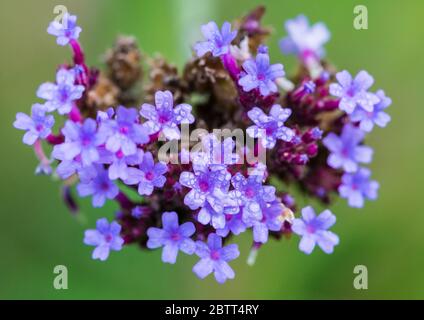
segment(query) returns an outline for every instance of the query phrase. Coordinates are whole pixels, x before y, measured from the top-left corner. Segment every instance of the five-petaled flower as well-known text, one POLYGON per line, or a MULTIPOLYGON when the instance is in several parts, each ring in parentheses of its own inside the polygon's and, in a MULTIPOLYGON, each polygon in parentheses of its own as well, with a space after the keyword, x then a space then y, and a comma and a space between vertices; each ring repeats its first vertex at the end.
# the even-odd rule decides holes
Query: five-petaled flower
POLYGON ((302 209, 302 218, 294 219, 293 223, 291 228, 294 232, 302 237, 302 238, 299 244, 299 249, 309 255, 313 250, 316 244, 326 253, 329 254, 333 252, 334 248, 339 242, 338 236, 332 232, 327 230, 336 222, 336 217, 332 214, 330 210, 326 210, 317 216, 313 208, 309 206, 302 209))
POLYGON ((368 112, 372 112, 375 104, 377 104, 380 100, 378 96, 367 91, 374 84, 374 78, 365 71, 361 71, 356 75, 354 80, 348 71, 344 70, 336 74, 337 83, 332 83, 330 86, 330 92, 332 95, 340 98, 339 108, 349 114, 355 111, 356 107, 361 107, 368 112))
POLYGON ((94 165, 95 173, 94 175, 92 172, 86 172, 86 176, 80 173, 81 182, 77 185, 77 189, 78 193, 81 197, 92 195, 92 203, 93 207, 102 207, 107 199, 111 199, 115 198, 119 194, 119 190, 115 183, 109 179, 107 170, 101 165, 94 165))
POLYGON ((37 95, 38 97, 46 100, 45 106, 47 111, 50 112, 57 110, 60 115, 67 114, 71 111, 75 101, 81 98, 85 89, 84 86, 75 84, 75 69, 66 69, 62 68, 57 71, 56 78, 56 83, 52 83, 48 82, 41 84, 37 91, 37 95))
POLYGON ((278 138, 289 143, 295 134, 293 130, 285 126, 284 127, 284 122, 288 119, 291 114, 291 110, 282 108, 279 104, 274 104, 271 109, 269 115, 267 115, 259 108, 255 107, 248 112, 248 117, 256 124, 247 128, 247 134, 254 138, 259 138, 263 147, 270 149, 274 147, 278 138))
POLYGON ((56 19, 49 24, 47 31, 50 34, 57 37, 56 41, 58 45, 63 46, 67 45, 71 40, 77 40, 82 29, 76 23, 77 17, 74 15, 69 15, 69 13, 65 13, 62 17, 62 21, 60 22, 56 19))
POLYGON ((195 225, 191 222, 186 222, 180 225, 178 222, 178 216, 176 212, 164 212, 162 215, 162 229, 151 227, 147 230, 148 239, 147 244, 148 249, 154 249, 163 246, 162 255, 162 262, 174 264, 176 261, 179 250, 190 255, 195 252, 195 242, 190 237, 195 233, 195 225))
POLYGON ((131 185, 138 184, 138 193, 141 195, 151 195, 155 187, 159 188, 164 186, 166 179, 164 175, 168 170, 167 165, 161 162, 155 163, 152 155, 150 152, 146 152, 143 157, 143 159, 139 166, 139 169, 135 168, 127 168, 128 176, 126 180, 124 180, 126 184, 131 185))
POLYGON ((45 106, 40 104, 33 104, 31 111, 31 117, 26 114, 20 112, 16 114, 16 119, 13 125, 15 128, 26 131, 23 138, 23 142, 28 145, 33 145, 37 139, 44 139, 48 137, 54 124, 54 117, 51 115, 46 115, 45 106))
POLYGON ((222 238, 214 233, 208 235, 207 243, 200 241, 196 241, 196 255, 200 257, 200 259, 193 268, 193 272, 200 278, 203 279, 211 273, 214 272, 215 279, 219 283, 223 283, 228 279, 232 279, 235 277, 235 273, 229 265, 228 262, 237 258, 239 255, 238 245, 234 244, 230 244, 224 247, 222 245, 222 238))
POLYGON ((126 108, 121 106, 117 108, 115 119, 107 119, 101 122, 101 123, 98 135, 105 144, 107 150, 114 152, 122 151, 122 154, 126 156, 135 154, 137 151, 137 145, 147 143, 149 140, 147 129, 139 123, 139 117, 136 109, 132 108, 126 108))
POLYGON ((355 110, 350 116, 351 122, 359 122, 360 129, 366 132, 370 132, 373 128, 374 124, 380 127, 385 127, 391 119, 390 117, 384 110, 391 105, 392 101, 389 97, 385 96, 384 90, 379 90, 375 93, 380 100, 377 104, 375 104, 372 112, 367 111, 361 107, 355 109, 355 110))
POLYGON ((300 15, 295 18, 286 22, 285 26, 288 36, 280 41, 280 48, 284 54, 294 54, 298 56, 302 59, 306 59, 310 56, 320 59, 325 53, 323 46, 330 38, 330 33, 325 24, 320 22, 310 26, 307 17, 300 15))
POLYGON ((373 152, 372 148, 363 145, 359 145, 364 138, 365 134, 363 131, 350 124, 346 124, 340 136, 330 132, 323 140, 324 145, 326 146, 331 153, 327 160, 329 166, 336 169, 342 168, 345 172, 355 172, 358 168, 358 163, 371 163, 373 152))
POLYGON ((358 172, 352 173, 345 173, 342 178, 342 183, 338 189, 340 196, 348 200, 348 205, 352 207, 358 208, 362 208, 364 204, 365 199, 375 200, 377 197, 377 192, 379 188, 379 183, 376 181, 370 180, 371 172, 368 168, 359 168, 358 172))
POLYGON ((270 65, 270 61, 268 53, 258 53, 255 60, 251 59, 244 62, 242 66, 246 73, 239 79, 238 83, 246 93, 254 89, 259 89, 259 91, 262 96, 268 96, 269 94, 277 92, 278 90, 275 80, 284 76, 285 75, 283 65, 281 64, 276 64, 270 65))
POLYGON ((78 156, 80 157, 83 166, 89 166, 99 160, 98 146, 102 143, 97 134, 97 122, 91 118, 87 118, 82 124, 74 122, 70 120, 66 122, 62 132, 65 138, 65 142, 54 147, 52 154, 53 158, 64 160, 72 160, 78 156))
POLYGON ((96 229, 85 230, 84 242, 86 245, 95 246, 95 248, 92 254, 92 259, 98 259, 104 262, 108 257, 111 250, 116 251, 120 251, 124 242, 123 238, 120 235, 121 227, 116 221, 112 221, 110 224, 106 218, 102 218, 96 221, 96 229))
POLYGON ((188 104, 179 104, 174 108, 173 106, 174 102, 172 93, 169 91, 157 91, 155 94, 155 106, 148 104, 143 104, 141 108, 140 114, 148 120, 144 125, 148 130, 148 134, 154 134, 161 131, 168 140, 180 139, 180 131, 178 127, 181 123, 190 124, 194 122, 194 118, 191 113, 192 107, 188 104))
POLYGON ((218 57, 228 53, 230 48, 231 43, 235 38, 237 34, 237 31, 231 31, 231 24, 228 22, 224 22, 220 31, 217 25, 214 21, 212 21, 204 25, 202 25, 201 30, 206 40, 207 41, 202 41, 195 44, 194 48, 198 57, 204 56, 207 52, 211 52, 214 57, 218 57))

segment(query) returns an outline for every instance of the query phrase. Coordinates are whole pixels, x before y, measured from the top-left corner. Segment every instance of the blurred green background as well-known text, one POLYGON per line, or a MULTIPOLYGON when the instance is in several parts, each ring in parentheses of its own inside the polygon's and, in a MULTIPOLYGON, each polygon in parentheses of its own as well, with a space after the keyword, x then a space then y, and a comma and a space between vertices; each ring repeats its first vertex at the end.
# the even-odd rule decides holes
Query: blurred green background
POLYGON ((73 299, 100 298, 137 299, 288 299, 351 298, 355 299, 384 298, 424 298, 424 213, 422 208, 424 148, 423 129, 424 106, 422 85, 424 42, 423 31, 424 1, 382 1, 305 1, 280 0, 268 1, 225 0, 113 1, 96 0, 86 1, 31 1, 1 0, 0 5, 0 116, 1 158, 0 183, 0 298, 7 299, 73 299), (56 65, 70 59, 69 49, 56 46, 54 38, 44 31, 53 17, 53 7, 58 4, 66 5, 71 13, 78 14, 78 23, 83 29, 81 39, 90 65, 101 66, 101 55, 112 43, 117 34, 134 34, 146 53, 161 52, 165 57, 181 66, 190 54, 190 47, 200 36, 199 25, 210 20, 231 20, 259 4, 265 4, 268 10, 264 23, 274 26, 275 32, 269 42, 272 59, 284 63, 288 73, 295 68, 295 59, 279 54, 277 40, 285 34, 282 27, 285 20, 304 12, 313 22, 324 21, 332 31, 332 39, 327 46, 328 58, 337 66, 355 73, 362 68, 368 70, 376 79, 376 87, 381 87, 394 99, 389 111, 393 120, 385 130, 377 128, 368 139, 368 144, 374 147, 373 175, 381 184, 378 202, 368 202, 363 210, 350 209, 342 199, 331 207, 338 218, 334 231, 340 235, 341 242, 333 255, 326 255, 318 249, 309 257, 298 250, 298 238, 280 242, 272 240, 261 249, 255 266, 250 267, 245 264, 252 236, 247 233, 237 239, 241 250, 241 257, 232 263, 237 278, 220 286, 210 277, 202 282, 190 271, 197 258, 181 255, 176 265, 162 264, 159 251, 143 252, 132 246, 118 253, 114 252, 106 263, 90 260, 91 248, 82 244, 83 231, 93 226, 97 218, 103 216, 112 217, 115 207, 110 205, 100 209, 92 209, 88 200, 81 201, 82 215, 77 219, 70 214, 60 199, 59 183, 33 173, 37 162, 31 149, 21 143, 22 133, 11 126, 17 111, 29 112, 31 104, 36 101, 35 92, 40 83, 53 79, 56 65), (369 30, 358 31, 353 28, 353 7, 358 4, 366 5, 369 12, 369 30), (70 289, 60 291, 53 288, 53 267, 60 264, 68 266, 70 289), (369 290, 355 290, 352 286, 354 265, 367 265, 369 275, 369 290))

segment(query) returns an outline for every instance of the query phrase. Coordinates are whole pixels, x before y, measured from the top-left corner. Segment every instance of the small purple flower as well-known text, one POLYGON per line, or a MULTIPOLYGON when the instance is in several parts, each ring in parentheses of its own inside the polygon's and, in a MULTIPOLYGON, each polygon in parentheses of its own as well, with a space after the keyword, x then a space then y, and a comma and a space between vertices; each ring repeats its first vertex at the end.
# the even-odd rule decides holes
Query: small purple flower
POLYGON ((364 139, 365 134, 363 131, 350 124, 346 124, 340 136, 330 132, 323 140, 323 143, 331 153, 326 161, 331 168, 338 169, 342 168, 344 171, 352 173, 358 170, 358 163, 370 163, 372 159, 373 151, 370 147, 358 144, 364 139))
POLYGON ((52 35, 57 37, 56 41, 58 45, 63 46, 67 45, 71 40, 77 40, 82 29, 78 26, 76 24, 77 17, 74 15, 70 15, 67 13, 65 13, 62 18, 62 22, 55 20, 50 23, 47 32, 52 35))
POLYGON ((275 200, 275 201, 265 204, 262 209, 263 215, 262 219, 259 221, 253 221, 253 237, 255 242, 260 243, 266 243, 268 240, 269 231, 280 231, 282 227, 284 221, 284 217, 283 215, 285 207, 281 202, 275 200))
POLYGON ((333 252, 334 246, 339 245, 339 236, 328 230, 336 221, 336 217, 332 214, 330 210, 326 210, 317 216, 313 208, 309 206, 302 209, 302 219, 294 219, 292 226, 292 231, 301 236, 302 238, 299 244, 299 249, 309 255, 313 250, 316 244, 326 253, 329 254, 333 252))
POLYGON ((317 23, 310 27, 307 17, 300 15, 295 18, 286 22, 285 26, 288 36, 280 41, 280 48, 284 54, 294 54, 303 59, 311 55, 317 58, 323 57, 325 52, 323 46, 330 38, 330 33, 324 23, 317 23))
POLYGON ((119 192, 119 188, 109 179, 107 170, 101 165, 95 165, 95 174, 94 178, 90 179, 86 177, 81 177, 81 182, 77 185, 77 189, 79 196, 83 197, 91 195, 93 196, 92 201, 92 205, 95 207, 102 207, 107 199, 113 199, 117 196, 119 192))
POLYGON ((151 195, 155 187, 159 188, 164 186, 166 179, 164 175, 168 170, 167 165, 161 162, 155 163, 152 155, 150 152, 146 152, 143 157, 143 161, 139 164, 139 169, 135 168, 128 168, 128 178, 124 182, 129 185, 138 184, 138 191, 140 195, 151 195))
POLYGON ((238 235, 245 231, 246 231, 247 227, 242 218, 242 213, 239 209, 240 212, 236 214, 226 214, 225 216, 226 220, 224 228, 216 230, 216 234, 222 237, 227 237, 230 232, 235 235, 238 235))
POLYGON ((147 129, 139 123, 139 120, 137 110, 133 108, 127 108, 120 106, 116 112, 116 118, 112 120, 105 120, 100 123, 99 135, 104 142, 107 150, 115 153, 121 150, 125 156, 134 155, 137 151, 137 144, 146 144, 149 140, 147 129))
POLYGON ((88 117, 83 124, 78 123, 68 120, 62 130, 62 133, 65 138, 65 142, 54 147, 52 154, 53 158, 63 160, 74 160, 78 155, 81 159, 82 166, 89 166, 98 161, 99 157, 98 147, 101 143, 101 141, 98 137, 97 132, 97 125, 96 121, 88 117))
POLYGON ((75 70, 73 69, 68 70, 61 67, 56 74, 56 84, 54 83, 47 82, 43 84, 38 88, 37 93, 38 97, 46 100, 45 106, 47 111, 50 112, 57 110, 59 114, 64 115, 70 112, 75 101, 81 98, 85 88, 81 85, 75 85, 75 70))
POLYGON ((246 224, 250 225, 257 221, 261 221, 263 217, 262 207, 268 202, 271 202, 275 200, 275 187, 271 186, 264 186, 262 181, 263 176, 251 175, 246 178, 242 173, 236 173, 231 180, 234 190, 230 191, 230 196, 237 200, 238 205, 243 209, 243 220, 246 224))
POLYGON ((368 168, 359 168, 358 172, 351 174, 345 173, 342 178, 342 184, 340 185, 338 190, 341 197, 347 199, 349 206, 357 208, 362 208, 364 204, 364 199, 376 200, 377 196, 377 192, 379 188, 378 181, 370 180, 371 172, 368 168))
POLYGON ((228 22, 224 22, 220 31, 217 25, 214 21, 212 21, 204 25, 202 25, 201 30, 206 40, 207 41, 198 42, 194 47, 195 52, 199 58, 208 52, 211 52, 214 57, 218 57, 228 53, 230 48, 231 43, 235 38, 237 34, 237 31, 231 31, 231 24, 228 22))
POLYGON ((277 139, 289 142, 291 141, 295 134, 293 130, 285 126, 284 127, 284 122, 288 119, 291 114, 291 109, 283 109, 280 105, 276 104, 271 107, 269 116, 264 113, 259 107, 255 107, 248 112, 248 117, 256 124, 247 128, 248 135, 254 138, 259 138, 263 147, 266 148, 271 149, 275 146, 277 139))
POLYGON ((162 229, 151 227, 147 230, 148 239, 147 244, 148 249, 154 249, 163 246, 162 255, 162 262, 174 264, 176 261, 179 249, 185 253, 190 255, 194 253, 196 246, 194 242, 190 237, 195 233, 195 225, 191 222, 187 222, 179 225, 178 220, 178 216, 176 212, 164 212, 162 215, 162 229))
POLYGON ((194 173, 192 172, 185 171, 181 173, 179 181, 181 185, 191 188, 191 191, 187 193, 184 199, 184 203, 193 210, 203 207, 207 202, 217 212, 222 213, 224 209, 222 200, 226 195, 224 191, 228 190, 231 174, 226 170, 225 166, 215 166, 209 167, 206 163, 194 162, 193 167, 194 173))
POLYGON ((246 73, 247 73, 239 79, 238 84, 243 87, 243 91, 248 92, 257 88, 262 96, 268 96, 269 94, 277 92, 278 90, 275 80, 284 76, 285 75, 282 64, 276 64, 270 65, 269 55, 265 53, 260 53, 256 55, 256 60, 250 59, 244 62, 242 66, 246 73))
POLYGON ((374 78, 365 71, 360 71, 353 80, 352 77, 348 71, 344 70, 336 74, 336 78, 338 82, 330 85, 330 92, 332 95, 340 98, 339 108, 349 114, 355 111, 358 106, 363 108, 366 112, 372 112, 375 104, 377 104, 380 100, 378 96, 367 91, 374 83, 374 78))
POLYGON ((229 265, 228 262, 237 258, 239 255, 238 245, 234 244, 230 244, 222 248, 222 237, 212 233, 208 236, 207 244, 201 241, 196 241, 196 255, 200 257, 200 259, 193 268, 193 272, 201 279, 203 279, 211 273, 214 272, 215 279, 219 283, 223 283, 228 279, 232 279, 235 277, 235 273, 229 265))
POLYGON ((181 123, 185 123, 190 124, 194 122, 194 116, 191 114, 192 106, 188 104, 180 104, 173 108, 173 94, 169 91, 157 91, 155 94, 155 106, 148 104, 143 104, 140 113, 142 116, 149 120, 144 125, 148 130, 148 134, 154 134, 161 131, 168 140, 180 140, 180 131, 178 127, 181 123))
POLYGON ((28 145, 33 145, 38 138, 43 139, 47 138, 50 134, 55 121, 53 115, 46 115, 45 106, 40 104, 33 104, 31 111, 31 117, 26 114, 20 112, 16 114, 16 119, 13 124, 16 129, 25 130, 26 132, 23 138, 23 142, 28 145))
POLYGON ((371 113, 367 111, 361 107, 355 109, 355 110, 350 116, 351 122, 359 122, 360 129, 366 132, 370 132, 373 128, 375 124, 380 127, 384 127, 390 122, 391 118, 384 110, 391 105, 392 101, 389 97, 386 97, 383 90, 380 90, 375 93, 380 100, 381 101, 374 105, 374 109, 371 113))
POLYGON ((143 160, 144 153, 142 149, 137 149, 136 153, 128 156, 124 155, 122 151, 120 150, 114 153, 102 148, 99 153, 100 153, 99 163, 110 164, 108 169, 109 177, 112 180, 120 179, 124 181, 128 178, 128 172, 129 166, 133 166, 141 164, 143 160))
POLYGON ((93 250, 92 259, 98 259, 104 262, 108 257, 111 250, 116 251, 120 251, 124 242, 123 238, 120 235, 121 230, 121 226, 117 222, 113 221, 109 224, 107 218, 102 218, 96 221, 96 229, 87 230, 85 231, 84 244, 97 247, 93 250))

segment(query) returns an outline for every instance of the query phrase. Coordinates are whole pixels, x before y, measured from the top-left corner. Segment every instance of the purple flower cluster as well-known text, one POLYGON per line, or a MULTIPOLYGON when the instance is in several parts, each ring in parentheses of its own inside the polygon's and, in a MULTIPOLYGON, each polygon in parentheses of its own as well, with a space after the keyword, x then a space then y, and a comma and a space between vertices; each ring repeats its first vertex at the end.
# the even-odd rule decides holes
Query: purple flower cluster
POLYGON ((369 147, 362 144, 367 133, 371 132, 375 124, 381 127, 385 127, 390 120, 390 116, 383 111, 391 104, 391 99, 385 96, 384 90, 378 90, 375 94, 368 91, 374 82, 374 78, 365 71, 360 71, 354 79, 347 71, 343 71, 336 74, 337 83, 332 83, 329 88, 330 94, 339 98, 339 109, 347 113, 347 120, 339 136, 331 132, 324 138, 323 143, 330 152, 327 161, 328 165, 335 169, 341 169, 345 172, 342 177, 340 186, 338 188, 339 193, 342 198, 347 198, 349 206, 358 208, 362 208, 364 204, 364 199, 374 200, 377 198, 378 182, 370 180, 371 173, 370 170, 359 166, 360 163, 368 164, 372 161, 373 150, 369 147))
POLYGON ((214 21, 200 27, 205 39, 194 46, 196 57, 188 62, 181 76, 173 66, 161 58, 152 59, 148 78, 142 80, 141 54, 132 39, 120 38, 107 55, 107 72, 86 66, 83 50, 78 40, 81 29, 76 23, 76 16, 66 14, 61 22, 55 21, 48 26, 48 33, 55 36, 58 44, 72 48, 73 63, 61 65, 56 74, 56 81, 43 83, 37 90, 37 97, 44 100, 43 104, 33 104, 30 116, 23 113, 17 113, 14 127, 25 132, 22 142, 32 146, 40 162, 37 172, 53 173, 64 181, 63 196, 66 205, 76 214, 79 208, 73 189, 79 197, 91 197, 92 207, 103 207, 109 200, 120 206, 111 223, 105 218, 97 220, 96 229, 85 231, 84 244, 95 247, 92 259, 106 260, 111 250, 118 251, 125 245, 136 244, 145 249, 162 249, 162 262, 176 264, 179 252, 200 257, 192 270, 201 280, 212 273, 219 284, 234 278, 235 273, 228 263, 240 256, 237 244, 228 244, 229 239, 249 230, 252 234, 252 254, 248 257, 249 264, 254 262, 255 252, 271 239, 282 239, 293 234, 300 236, 299 250, 310 255, 317 244, 325 253, 332 253, 340 238, 330 230, 337 218, 327 209, 317 216, 311 206, 304 207, 297 219, 299 207, 287 187, 290 183, 307 195, 317 198, 327 205, 337 193, 352 207, 362 207, 366 199, 376 200, 379 184, 371 179, 371 170, 360 166, 372 162, 373 150, 364 144, 365 137, 375 126, 384 127, 391 121, 386 109, 392 103, 383 90, 369 91, 375 79, 362 70, 353 78, 346 70, 335 74, 324 59, 324 44, 331 38, 328 29, 321 23, 310 26, 307 18, 301 15, 285 24, 288 36, 279 43, 283 52, 296 55, 302 66, 292 80, 286 79, 283 64, 271 64, 268 49, 264 42, 270 31, 260 24, 264 9, 258 8, 234 24, 238 30, 232 30, 230 22, 225 22, 220 29, 214 21), (187 143, 182 125, 201 133, 187 143), (240 143, 236 129, 248 135, 246 145, 240 143), (169 162, 163 162, 164 149, 170 151, 169 162), (44 145, 50 145, 51 154, 45 154, 44 145), (64 121, 55 121, 55 114, 61 116, 64 121), (261 152, 266 155, 265 162, 259 156, 261 152), (184 157, 190 161, 173 162, 184 157), (225 129, 218 133, 213 129, 225 129))

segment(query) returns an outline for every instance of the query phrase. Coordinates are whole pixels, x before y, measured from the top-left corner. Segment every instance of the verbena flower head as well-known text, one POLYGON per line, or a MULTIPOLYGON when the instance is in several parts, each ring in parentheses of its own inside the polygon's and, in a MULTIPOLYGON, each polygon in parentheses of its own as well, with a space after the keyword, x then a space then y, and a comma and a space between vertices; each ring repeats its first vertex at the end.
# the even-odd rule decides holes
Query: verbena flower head
POLYGON ((281 64, 276 64, 270 65, 270 61, 268 53, 258 53, 255 60, 251 59, 244 62, 242 66, 246 74, 239 79, 238 84, 242 87, 244 91, 248 92, 254 89, 258 89, 262 96, 268 96, 269 94, 277 92, 278 90, 275 80, 284 76, 285 75, 283 65, 281 64))
POLYGON ((294 54, 303 59, 311 55, 317 58, 322 58, 325 52, 323 45, 330 40, 330 33, 325 24, 320 22, 310 26, 307 17, 300 15, 295 18, 286 22, 285 26, 288 36, 280 41, 280 48, 284 54, 294 54))
POLYGON ((373 152, 372 148, 362 145, 358 145, 364 140, 365 133, 361 130, 348 123, 344 127, 340 137, 333 133, 329 133, 323 140, 324 144, 331 153, 327 160, 329 166, 336 169, 342 169, 347 172, 355 172, 358 168, 358 163, 371 163, 373 152))
POLYGON ((200 241, 196 241, 196 255, 200 257, 200 259, 193 268, 193 272, 201 279, 207 277, 210 273, 214 272, 215 279, 219 283, 223 283, 228 279, 232 279, 235 277, 235 273, 229 265, 228 262, 237 258, 239 255, 238 245, 234 244, 230 244, 224 247, 222 245, 222 238, 212 232, 208 237, 207 243, 200 241))
POLYGON ((178 127, 181 123, 190 124, 194 122, 194 118, 191 113, 192 107, 188 104, 179 104, 174 108, 173 106, 174 102, 172 93, 169 91, 158 91, 155 95, 155 106, 148 104, 143 104, 141 108, 140 114, 148 120, 144 125, 148 130, 148 134, 154 134, 161 131, 168 140, 180 139, 180 131, 178 127))
POLYGON ((55 121, 53 115, 46 115, 46 109, 44 105, 38 104, 33 104, 31 111, 31 117, 25 114, 20 112, 16 114, 16 119, 13 124, 15 128, 26 131, 23 138, 23 142, 28 145, 33 145, 37 139, 43 139, 47 138, 50 134, 55 121))
POLYGON ((391 102, 382 91, 369 92, 374 79, 363 70, 353 79, 346 70, 336 74, 330 61, 323 61, 324 47, 330 36, 326 27, 320 23, 310 26, 303 15, 286 23, 288 35, 281 43, 283 52, 297 54, 302 66, 286 80, 282 64, 270 64, 270 51, 265 42, 271 29, 262 25, 263 7, 259 7, 237 21, 235 31, 227 21, 220 29, 213 21, 201 27, 206 40, 195 44, 196 56, 188 61, 181 72, 165 59, 143 57, 133 37, 119 37, 106 56, 107 71, 86 64, 82 45, 77 40, 81 29, 76 24, 76 16, 65 14, 63 23, 51 22, 48 32, 56 36, 60 45, 69 44, 73 54, 72 59, 56 68, 56 82, 39 85, 36 96, 46 100, 44 105, 34 104, 31 117, 18 112, 14 126, 25 131, 24 143, 32 145, 39 164, 37 171, 49 174, 54 171, 63 181, 63 200, 75 215, 80 207, 76 198, 89 196, 93 207, 102 207, 108 199, 115 203, 116 211, 111 213, 116 220, 109 224, 105 217, 97 222, 97 229, 86 231, 84 242, 95 247, 92 258, 106 260, 111 250, 121 250, 123 245, 137 244, 142 249, 162 248, 162 261, 175 264, 179 250, 201 257, 192 270, 201 279, 212 273, 220 284, 236 276, 228 263, 239 256, 238 245, 223 243, 246 231, 252 232, 253 247, 247 261, 251 265, 257 252, 271 237, 283 241, 293 234, 301 237, 300 250, 311 254, 316 244, 329 254, 340 239, 328 229, 335 223, 335 216, 327 210, 317 216, 311 207, 304 208, 300 219, 296 199, 288 192, 289 188, 301 192, 304 200, 310 196, 329 206, 336 194, 347 199, 350 206, 362 207, 365 199, 376 199, 378 183, 370 179, 370 170, 358 166, 371 161, 373 150, 364 145, 365 134, 375 125, 383 127, 391 120, 385 112, 391 102), (192 130, 188 140, 182 134, 185 123, 192 130), (59 119, 47 114, 54 111, 63 116, 59 119), (159 161, 169 152, 168 164, 159 161), (331 83, 334 76, 339 83, 331 83))
POLYGON ((364 204, 365 199, 373 200, 377 199, 377 192, 379 188, 378 181, 370 180, 371 172, 368 168, 359 168, 358 172, 352 173, 345 173, 342 178, 342 183, 338 189, 340 196, 347 199, 349 206, 357 208, 362 208, 364 204))
POLYGON ((163 187, 166 181, 166 177, 164 175, 168 170, 167 165, 161 162, 155 163, 152 155, 150 152, 146 152, 143 157, 143 161, 139 164, 139 169, 135 168, 128 168, 128 178, 123 181, 127 184, 130 185, 138 184, 138 193, 141 195, 151 195, 155 187, 159 188, 163 187))
POLYGON ((373 85, 374 81, 373 77, 369 75, 366 71, 360 71, 353 79, 348 71, 344 70, 336 74, 336 78, 338 82, 330 85, 330 92, 332 95, 340 98, 339 108, 349 114, 355 111, 358 106, 368 112, 372 112, 375 104, 379 103, 379 98, 374 94, 367 91, 373 85))
POLYGON ((391 118, 384 110, 391 105, 392 101, 389 97, 386 97, 383 89, 376 92, 377 97, 381 100, 376 104, 375 104, 372 112, 367 111, 361 107, 355 109, 355 110, 350 116, 351 122, 359 122, 360 129, 366 132, 371 132, 375 124, 376 125, 383 128, 390 122, 391 118))
POLYGON ((89 118, 84 121, 84 124, 76 123, 70 120, 66 122, 62 132, 65 138, 65 142, 54 147, 52 155, 54 158, 64 160, 72 160, 79 156, 83 166, 89 166, 99 160, 98 146, 102 143, 97 134, 97 124, 95 120, 89 118))
POLYGON ((176 212, 164 212, 162 215, 162 229, 152 227, 147 230, 148 239, 147 244, 147 248, 154 249, 163 246, 162 255, 162 262, 174 264, 176 261, 179 250, 190 255, 194 253, 196 246, 194 241, 190 237, 195 233, 195 225, 191 222, 186 222, 180 225, 178 222, 178 216, 176 212))
POLYGON ((106 199, 113 199, 119 194, 119 190, 115 183, 109 179, 108 173, 106 169, 99 165, 95 165, 95 177, 87 176, 83 176, 80 183, 77 186, 78 193, 80 197, 92 196, 92 203, 93 207, 102 207, 105 203, 106 199))
POLYGON ((45 106, 47 111, 50 112, 57 110, 60 115, 67 114, 71 111, 75 101, 81 98, 85 89, 84 86, 75 84, 75 72, 74 68, 69 70, 62 68, 57 71, 56 78, 56 83, 52 83, 48 82, 44 83, 38 88, 37 93, 38 97, 46 100, 45 106))
POLYGON ((200 28, 206 41, 199 42, 194 46, 197 56, 200 57, 204 55, 208 52, 211 52, 214 57, 218 57, 228 53, 230 48, 231 43, 235 38, 237 34, 237 31, 231 31, 231 24, 228 22, 224 22, 220 31, 217 25, 213 20, 200 28))
POLYGON ((328 230, 336 221, 336 217, 332 214, 330 210, 326 210, 317 216, 313 208, 309 206, 302 209, 302 218, 293 220, 292 231, 301 236, 302 238, 299 244, 299 249, 309 255, 313 250, 316 244, 326 253, 328 254, 333 252, 335 246, 339 244, 339 239, 337 235, 328 230))
POLYGON ((92 254, 92 259, 98 259, 104 262, 108 257, 111 250, 116 251, 121 251, 124 241, 120 235, 121 227, 116 221, 112 221, 110 224, 106 218, 102 218, 96 221, 96 229, 85 230, 84 242, 86 245, 95 246, 95 248, 92 254))
POLYGON ((272 105, 272 107, 268 116, 259 108, 255 107, 247 113, 249 118, 256 124, 249 127, 246 131, 249 136, 260 139, 263 147, 270 149, 274 147, 278 139, 288 142, 293 138, 295 134, 293 130, 284 125, 285 121, 291 116, 291 109, 284 109, 279 105, 272 105))
POLYGON ((126 108, 122 106, 117 108, 115 119, 104 120, 101 124, 99 132, 99 136, 105 143, 106 149, 112 152, 122 151, 123 155, 132 155, 136 153, 138 144, 144 144, 149 141, 148 132, 147 130, 139 121, 137 110, 133 108, 126 108))
POLYGON ((77 40, 82 29, 76 23, 77 18, 75 15, 71 15, 65 12, 63 16, 61 22, 55 20, 50 23, 48 27, 47 32, 52 35, 57 37, 56 41, 58 45, 64 46, 68 44, 72 40, 77 40))
POLYGON ((236 173, 231 180, 234 190, 230 191, 231 197, 237 200, 239 206, 242 207, 243 213, 243 221, 248 224, 251 224, 256 221, 260 221, 263 217, 262 210, 263 206, 267 203, 275 200, 275 186, 263 186, 262 176, 255 175, 251 175, 246 178, 242 173, 236 173))

